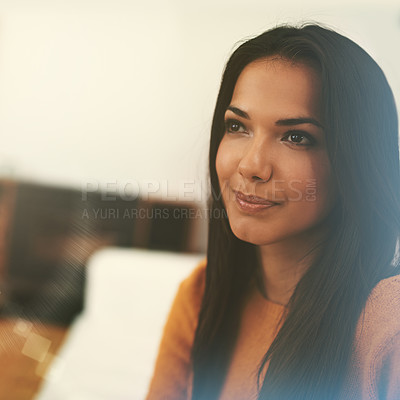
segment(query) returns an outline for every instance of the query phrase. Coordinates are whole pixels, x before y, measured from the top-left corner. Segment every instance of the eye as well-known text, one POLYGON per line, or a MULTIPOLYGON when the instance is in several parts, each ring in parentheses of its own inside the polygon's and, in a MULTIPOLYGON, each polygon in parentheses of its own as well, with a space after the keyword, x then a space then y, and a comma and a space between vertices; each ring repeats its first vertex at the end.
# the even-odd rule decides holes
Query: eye
POLYGON ((282 140, 290 143, 297 146, 310 146, 314 144, 315 143, 315 139, 310 135, 307 132, 298 130, 293 130, 288 132, 282 140))
POLYGON ((240 122, 238 120, 232 119, 229 119, 225 120, 225 128, 226 132, 231 133, 247 133, 246 127, 240 122))

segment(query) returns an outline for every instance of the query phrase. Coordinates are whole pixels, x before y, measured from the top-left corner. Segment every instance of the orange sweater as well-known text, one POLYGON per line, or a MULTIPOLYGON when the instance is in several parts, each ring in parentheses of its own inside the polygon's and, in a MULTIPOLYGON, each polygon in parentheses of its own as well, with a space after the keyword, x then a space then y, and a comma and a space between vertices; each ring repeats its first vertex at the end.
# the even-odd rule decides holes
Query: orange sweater
MULTIPOLYGON (((354 352, 352 356, 350 374, 346 379, 342 400, 400 400, 400 276, 381 281, 371 293, 357 326, 354 352)), ((186 400, 191 398, 191 381, 192 377, 190 355, 205 283, 205 261, 194 270, 190 276, 181 284, 171 310, 165 327, 153 376, 146 400, 186 400)), ((257 398, 257 373, 259 364, 279 330, 279 323, 285 307, 266 300, 256 289, 247 300, 242 317, 239 333, 232 359, 220 397, 221 400, 252 400, 257 398)))

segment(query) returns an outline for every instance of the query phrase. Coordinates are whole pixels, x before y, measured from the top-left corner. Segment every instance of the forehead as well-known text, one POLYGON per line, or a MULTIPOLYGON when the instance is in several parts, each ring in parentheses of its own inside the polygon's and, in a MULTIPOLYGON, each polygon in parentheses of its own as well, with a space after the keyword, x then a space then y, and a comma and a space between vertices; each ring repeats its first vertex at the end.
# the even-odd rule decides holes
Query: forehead
POLYGON ((269 57, 252 62, 245 67, 237 80, 231 102, 234 106, 249 108, 243 111, 264 111, 265 113, 272 109, 276 109, 281 113, 293 116, 292 114, 312 114, 315 116, 320 116, 320 98, 321 88, 320 79, 317 72, 311 67, 301 63, 294 63, 288 60, 276 57, 269 57))

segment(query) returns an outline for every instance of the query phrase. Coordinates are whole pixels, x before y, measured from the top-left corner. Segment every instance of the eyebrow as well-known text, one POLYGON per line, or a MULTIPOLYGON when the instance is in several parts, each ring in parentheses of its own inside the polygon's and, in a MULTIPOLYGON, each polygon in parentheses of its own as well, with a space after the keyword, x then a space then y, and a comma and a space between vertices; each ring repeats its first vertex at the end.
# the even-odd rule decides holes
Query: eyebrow
MULTIPOLYGON (((322 124, 317 121, 316 119, 309 117, 298 117, 300 118, 296 118, 282 119, 278 120, 274 123, 278 126, 293 126, 303 124, 312 124, 320 128, 323 128, 322 124)), ((227 109, 239 116, 246 119, 250 119, 249 115, 244 111, 236 107, 232 106, 228 106, 227 109)))

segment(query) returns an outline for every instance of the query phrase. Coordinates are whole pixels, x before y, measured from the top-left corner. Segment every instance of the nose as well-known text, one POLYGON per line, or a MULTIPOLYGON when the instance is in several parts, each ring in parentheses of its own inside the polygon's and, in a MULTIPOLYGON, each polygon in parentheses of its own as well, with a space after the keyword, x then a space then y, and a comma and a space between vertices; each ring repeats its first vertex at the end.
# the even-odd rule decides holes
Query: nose
POLYGON ((268 182, 272 178, 273 168, 273 164, 271 152, 266 148, 265 144, 261 143, 258 141, 253 141, 244 151, 241 159, 238 166, 238 170, 241 175, 248 180, 255 182, 268 182))

